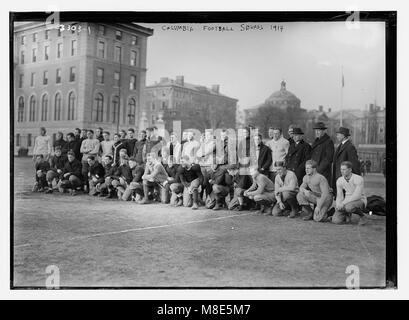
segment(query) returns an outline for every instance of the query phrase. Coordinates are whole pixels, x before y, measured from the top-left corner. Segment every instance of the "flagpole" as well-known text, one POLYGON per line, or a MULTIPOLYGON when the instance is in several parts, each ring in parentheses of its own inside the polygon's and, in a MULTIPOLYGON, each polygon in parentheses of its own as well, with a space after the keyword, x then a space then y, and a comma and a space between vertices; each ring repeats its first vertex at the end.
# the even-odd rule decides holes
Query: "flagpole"
POLYGON ((341 103, 340 108, 341 106, 340 119, 340 127, 344 126, 343 125, 343 95, 344 79, 343 70, 343 66, 341 66, 342 79, 341 88, 341 103))

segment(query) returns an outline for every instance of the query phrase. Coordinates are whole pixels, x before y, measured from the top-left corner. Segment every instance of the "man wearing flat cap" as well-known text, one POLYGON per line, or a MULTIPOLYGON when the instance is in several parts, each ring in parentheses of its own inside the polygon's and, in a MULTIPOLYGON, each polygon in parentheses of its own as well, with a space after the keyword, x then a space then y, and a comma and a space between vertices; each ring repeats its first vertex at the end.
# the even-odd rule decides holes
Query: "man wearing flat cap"
POLYGON ((349 128, 341 127, 336 131, 336 137, 339 143, 339 144, 334 154, 332 172, 332 181, 331 185, 334 191, 336 190, 336 182, 339 177, 341 177, 341 172, 340 168, 342 162, 347 161, 352 162, 352 172, 359 175, 361 174, 360 169, 360 164, 355 146, 354 146, 351 141, 349 128))
POLYGON ((305 162, 310 159, 311 147, 308 143, 303 140, 303 136, 304 134, 301 128, 293 128, 293 135, 294 143, 290 145, 288 153, 285 160, 287 165, 288 170, 292 171, 297 175, 298 185, 302 185, 302 180, 305 174, 305 162))
POLYGON ((334 144, 332 140, 327 133, 327 127, 323 122, 319 122, 314 125, 315 136, 316 138, 311 147, 311 154, 310 159, 315 161, 317 164, 317 172, 322 175, 327 179, 328 185, 331 181, 332 164, 334 153, 334 144))

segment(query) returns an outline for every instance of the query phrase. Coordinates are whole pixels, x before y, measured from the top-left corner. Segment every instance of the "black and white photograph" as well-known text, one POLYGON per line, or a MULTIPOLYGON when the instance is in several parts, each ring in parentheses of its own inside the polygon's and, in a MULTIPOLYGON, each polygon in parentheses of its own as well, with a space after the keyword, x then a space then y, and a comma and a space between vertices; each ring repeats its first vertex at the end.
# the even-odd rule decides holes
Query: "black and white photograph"
POLYGON ((10 12, 10 261, 10 289, 397 289, 396 247, 396 11, 246 12, 123 12, 40 11, 36 12, 10 12))

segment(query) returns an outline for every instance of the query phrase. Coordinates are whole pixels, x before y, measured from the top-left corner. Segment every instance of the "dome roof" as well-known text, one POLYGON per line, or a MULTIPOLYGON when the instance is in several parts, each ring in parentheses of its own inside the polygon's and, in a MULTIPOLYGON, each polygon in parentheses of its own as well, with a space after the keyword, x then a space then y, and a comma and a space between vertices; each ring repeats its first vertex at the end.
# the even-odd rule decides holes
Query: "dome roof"
POLYGON ((301 100, 298 98, 291 92, 286 89, 286 85, 285 81, 282 81, 281 84, 281 88, 280 90, 275 92, 269 96, 266 100, 266 103, 276 102, 287 101, 295 101, 299 102, 301 100))

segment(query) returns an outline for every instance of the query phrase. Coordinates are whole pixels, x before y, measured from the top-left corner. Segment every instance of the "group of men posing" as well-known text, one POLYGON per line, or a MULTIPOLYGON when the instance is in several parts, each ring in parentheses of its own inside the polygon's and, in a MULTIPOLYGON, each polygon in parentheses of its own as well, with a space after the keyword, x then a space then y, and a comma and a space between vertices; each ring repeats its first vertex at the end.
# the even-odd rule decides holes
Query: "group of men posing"
POLYGON ((257 210, 258 214, 295 217, 303 213, 303 220, 330 221, 337 224, 350 222, 352 213, 360 216, 359 224, 364 224, 366 220, 363 210, 366 204, 363 181, 356 149, 350 139, 349 129, 342 127, 337 131, 338 146, 335 151, 334 143, 327 133, 325 123, 319 122, 314 127, 316 138, 311 145, 303 140, 303 131, 299 128, 290 126, 288 139, 284 139, 281 128, 270 128, 268 132, 269 138, 265 143, 258 130, 250 126, 243 129, 244 135, 240 141, 232 142, 227 130, 221 130, 220 137, 216 138, 211 130, 206 130, 199 140, 195 140, 193 131, 183 132, 183 140, 179 142, 175 133, 171 133, 168 142, 157 135, 157 127, 140 131, 137 140, 133 129, 114 134, 111 141, 110 133, 98 128, 95 137, 93 130, 76 129, 74 133, 68 133, 64 141, 62 133, 58 133, 53 147, 44 127, 40 129, 40 135, 36 138, 33 154, 36 164, 36 182, 34 190, 50 193, 57 189, 61 192, 70 192, 73 196, 80 190, 94 196, 112 198, 144 204, 156 201, 173 205, 191 207, 194 211, 200 206, 215 210, 226 208, 230 210, 257 210))

